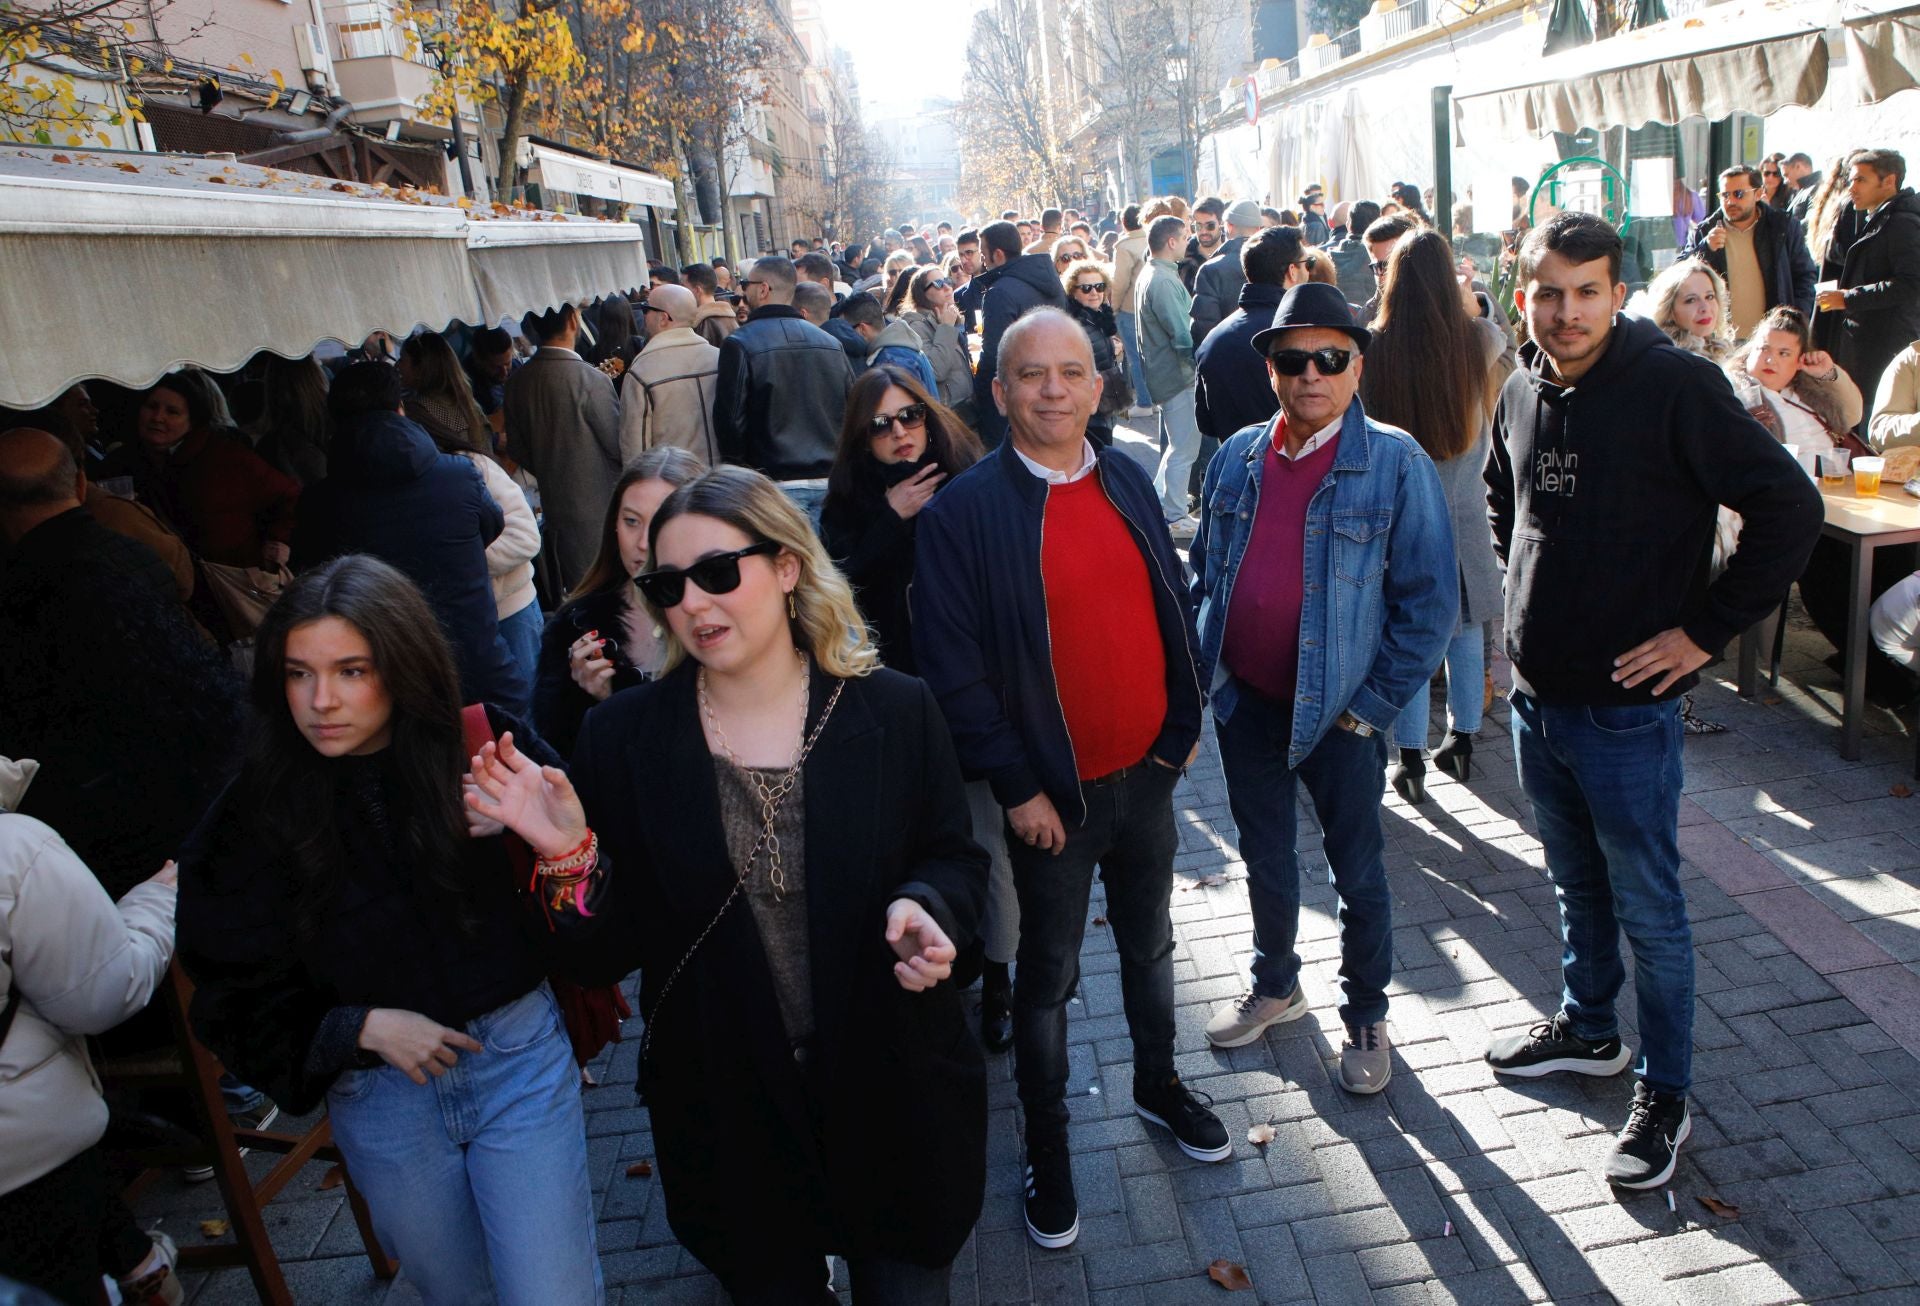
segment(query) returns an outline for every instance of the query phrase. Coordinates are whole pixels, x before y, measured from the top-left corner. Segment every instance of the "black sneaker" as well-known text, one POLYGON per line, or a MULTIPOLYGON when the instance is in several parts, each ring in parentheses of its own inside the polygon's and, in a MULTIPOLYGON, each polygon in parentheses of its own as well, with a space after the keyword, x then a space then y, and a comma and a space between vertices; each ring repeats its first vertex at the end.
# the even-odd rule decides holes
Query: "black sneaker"
POLYGON ((1078 1238, 1079 1224, 1070 1160, 1065 1134, 1063 1129, 1057 1135, 1043 1138, 1029 1137, 1027 1147, 1025 1218, 1030 1238, 1044 1248, 1062 1248, 1070 1245, 1078 1238))
POLYGON ((1532 1078, 1563 1071, 1598 1077, 1616 1075, 1629 1064, 1630 1053, 1617 1036, 1595 1043, 1578 1037, 1573 1031, 1564 1009, 1549 1020, 1533 1026, 1526 1034, 1493 1040, 1484 1057, 1496 1074, 1532 1078))
POLYGON ((1170 1131, 1183 1152, 1197 1160, 1211 1162, 1225 1160, 1231 1155, 1232 1147, 1226 1129, 1209 1107, 1212 1100, 1200 1101, 1206 1094, 1194 1095, 1176 1076, 1158 1084, 1144 1084, 1136 1077, 1134 1092, 1137 1113, 1143 1118, 1170 1131))
POLYGON ((1691 1122, 1688 1101, 1684 1095, 1656 1092, 1642 1082, 1636 1084, 1634 1100, 1627 1120, 1608 1159, 1604 1177, 1615 1186, 1640 1190, 1656 1188, 1668 1182, 1676 1167, 1679 1147, 1690 1135, 1691 1122))

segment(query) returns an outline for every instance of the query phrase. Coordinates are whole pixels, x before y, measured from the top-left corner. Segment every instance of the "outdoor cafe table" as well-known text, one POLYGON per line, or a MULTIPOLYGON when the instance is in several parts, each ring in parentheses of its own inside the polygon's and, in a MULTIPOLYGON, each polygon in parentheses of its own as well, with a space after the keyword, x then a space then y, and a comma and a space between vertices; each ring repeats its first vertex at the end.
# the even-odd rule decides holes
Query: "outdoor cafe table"
MULTIPOLYGON (((1920 501, 1905 493, 1898 483, 1883 480, 1879 495, 1867 499, 1855 494, 1851 477, 1839 486, 1820 485, 1826 515, 1821 533, 1848 546, 1850 553, 1847 652, 1844 660, 1840 752, 1847 761, 1859 758, 1869 640, 1868 619, 1874 553, 1878 548, 1920 541, 1920 501)), ((1760 626, 1743 633, 1740 644, 1739 690, 1749 697, 1757 690, 1760 626)))

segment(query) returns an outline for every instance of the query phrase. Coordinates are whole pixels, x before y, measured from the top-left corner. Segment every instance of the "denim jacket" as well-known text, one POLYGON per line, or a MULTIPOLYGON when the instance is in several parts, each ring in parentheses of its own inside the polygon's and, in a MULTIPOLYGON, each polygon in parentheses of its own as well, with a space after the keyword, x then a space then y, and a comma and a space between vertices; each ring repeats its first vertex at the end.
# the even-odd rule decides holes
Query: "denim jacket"
MULTIPOLYGON (((1333 466, 1308 504, 1305 545, 1305 586, 1294 716, 1287 765, 1297 768, 1343 711, 1384 734, 1441 661, 1458 620, 1459 580, 1447 504, 1432 460, 1406 432, 1367 419, 1357 398, 1345 413, 1333 466)), ((1231 719, 1240 687, 1219 660, 1233 588, 1254 524, 1265 452, 1274 429, 1272 422, 1248 426, 1227 440, 1210 464, 1203 485, 1200 524, 1190 555, 1201 645, 1200 665, 1218 720, 1231 719)))

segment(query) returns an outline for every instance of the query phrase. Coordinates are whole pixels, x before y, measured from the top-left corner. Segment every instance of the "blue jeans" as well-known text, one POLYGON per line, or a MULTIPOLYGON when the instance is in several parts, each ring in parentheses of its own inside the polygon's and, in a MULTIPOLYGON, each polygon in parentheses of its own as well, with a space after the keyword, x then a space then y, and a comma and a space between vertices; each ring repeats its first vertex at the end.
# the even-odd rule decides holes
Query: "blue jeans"
POLYGON ((1150 407, 1153 402, 1148 389, 1138 341, 1136 314, 1130 312, 1116 312, 1116 321, 1127 357, 1129 370, 1138 406, 1150 407))
POLYGON ((1019 906, 1019 932, 1012 1006, 1018 1091, 1030 1128, 1050 1124, 1063 1128, 1069 1116, 1064 1101, 1068 1077, 1066 1003, 1080 982, 1079 954, 1087 924, 1091 882, 1097 864, 1105 886, 1108 918, 1120 959, 1122 1000, 1133 1046, 1136 1077, 1162 1081, 1174 1075, 1173 939, 1169 909, 1173 859, 1177 846, 1171 800, 1178 773, 1147 760, 1115 782, 1081 784, 1088 815, 1081 826, 1066 825, 1067 846, 1056 855, 1029 846, 1007 829, 1007 844, 1019 906))
POLYGON ((1264 997, 1289 998, 1297 984, 1302 961, 1295 947, 1300 904, 1295 784, 1304 783, 1324 831, 1325 851, 1340 901, 1342 1020, 1348 1027, 1378 1023, 1386 1017, 1392 966, 1392 902, 1386 879, 1381 814, 1386 746, 1382 735, 1364 738, 1337 727, 1328 731, 1294 770, 1286 766, 1292 727, 1291 707, 1260 695, 1242 682, 1235 708, 1227 720, 1216 719, 1216 736, 1246 871, 1254 930, 1253 990, 1264 997))
POLYGON ((544 623, 544 616, 537 598, 515 613, 499 621, 498 629, 514 662, 521 670, 527 684, 531 687, 537 679, 538 655, 544 623))
POLYGON ((828 484, 824 478, 815 480, 798 480, 778 482, 779 487, 805 514, 817 534, 819 530, 821 514, 828 484))
POLYGON ((456 1065, 422 1087, 391 1066, 348 1070, 326 1095, 333 1131, 355 1183, 367 1199, 379 1237, 432 1306, 498 1301, 503 1306, 597 1306, 603 1299, 578 1073, 553 994, 545 982, 527 994, 467 1023, 466 1032, 486 1046, 484 1053, 459 1052, 456 1065))
POLYGON ((1190 476, 1199 454, 1201 439, 1195 416, 1196 390, 1190 384, 1177 394, 1160 400, 1160 423, 1165 442, 1165 449, 1154 480, 1154 488, 1160 500, 1164 517, 1170 522, 1188 514, 1190 476))
POLYGON ((1641 1054, 1635 1072, 1655 1090, 1682 1094, 1689 1089, 1694 999, 1694 960, 1686 901, 1679 879, 1677 820, 1682 784, 1682 731, 1678 700, 1657 704, 1592 707, 1542 704, 1517 691, 1512 694, 1512 726, 1519 777, 1534 810, 1560 909, 1563 937, 1563 1004, 1576 1035, 1596 1042, 1618 1034, 1614 1002, 1625 980, 1619 940, 1623 929, 1633 950, 1641 1054))
MULTIPOLYGON (((1445 660, 1449 730, 1464 735, 1474 735, 1481 727, 1485 697, 1485 670, 1484 625, 1476 624, 1459 631, 1448 644, 1445 660)), ((1393 726, 1393 743, 1396 748, 1424 748, 1427 740, 1431 705, 1431 681, 1423 680, 1393 726)))

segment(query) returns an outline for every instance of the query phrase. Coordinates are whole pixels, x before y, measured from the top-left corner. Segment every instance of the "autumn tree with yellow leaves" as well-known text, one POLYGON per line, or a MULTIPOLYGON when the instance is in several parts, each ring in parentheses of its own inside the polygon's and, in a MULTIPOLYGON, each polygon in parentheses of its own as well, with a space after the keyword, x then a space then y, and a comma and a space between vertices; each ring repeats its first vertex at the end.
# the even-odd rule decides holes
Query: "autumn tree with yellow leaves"
POLYGON ((136 21, 150 22, 148 7, 133 0, 56 0, 27 9, 11 0, 0 0, 0 141, 77 146, 114 143, 104 126, 120 127, 143 118, 136 80, 146 68, 142 57, 120 48, 137 34, 136 21), (91 98, 82 93, 81 80, 108 87, 106 100, 91 98))
POLYGON ((445 0, 437 5, 421 3, 403 6, 399 15, 417 39, 433 53, 442 73, 423 108, 429 118, 449 119, 462 99, 479 104, 498 102, 504 119, 496 195, 510 194, 517 180, 519 146, 539 120, 542 97, 551 105, 565 105, 571 84, 584 72, 585 62, 559 0, 517 0, 498 6, 491 0, 445 0))

